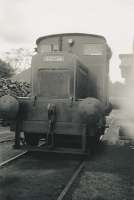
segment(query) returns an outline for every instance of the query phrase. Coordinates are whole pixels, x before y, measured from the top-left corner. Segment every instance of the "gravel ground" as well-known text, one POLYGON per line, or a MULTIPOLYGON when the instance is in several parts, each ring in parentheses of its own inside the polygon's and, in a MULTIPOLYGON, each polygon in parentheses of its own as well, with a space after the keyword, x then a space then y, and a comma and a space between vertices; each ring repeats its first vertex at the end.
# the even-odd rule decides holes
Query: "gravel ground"
POLYGON ((72 197, 73 200, 133 200, 134 192, 134 172, 133 168, 134 164, 134 150, 133 150, 126 146, 125 147, 111 146, 108 147, 106 146, 102 154, 98 155, 91 160, 87 161, 85 169, 80 179, 77 187, 74 191, 72 197))
POLYGON ((134 162, 134 150, 131 149, 129 145, 124 142, 122 144, 119 140, 118 133, 120 122, 121 117, 122 119, 121 113, 116 110, 111 113, 108 119, 108 123, 110 124, 110 128, 106 131, 102 144, 99 148, 99 150, 90 160, 86 162, 86 165, 84 170, 76 184, 72 192, 72 195, 69 196, 68 199, 77 200, 134 200, 134 168, 133 170, 134 162))

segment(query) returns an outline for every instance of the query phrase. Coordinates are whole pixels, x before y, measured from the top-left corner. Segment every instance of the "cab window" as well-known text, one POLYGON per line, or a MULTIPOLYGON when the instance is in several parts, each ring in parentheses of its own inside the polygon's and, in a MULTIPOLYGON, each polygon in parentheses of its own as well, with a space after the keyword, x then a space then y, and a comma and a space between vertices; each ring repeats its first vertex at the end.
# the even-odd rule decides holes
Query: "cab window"
POLYGON ((104 52, 102 44, 84 44, 83 49, 83 55, 103 55, 103 50, 104 52))
POLYGON ((59 45, 57 44, 44 44, 40 46, 39 47, 38 51, 41 53, 46 53, 59 51, 59 45))

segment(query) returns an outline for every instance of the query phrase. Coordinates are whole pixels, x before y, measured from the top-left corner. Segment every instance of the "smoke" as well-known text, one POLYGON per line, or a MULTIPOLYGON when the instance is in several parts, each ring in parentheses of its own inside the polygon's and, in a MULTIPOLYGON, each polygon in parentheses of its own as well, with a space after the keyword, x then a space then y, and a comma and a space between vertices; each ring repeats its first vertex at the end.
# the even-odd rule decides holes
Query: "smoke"
POLYGON ((122 117, 121 116, 121 121, 120 136, 125 138, 128 139, 134 139, 134 69, 133 69, 127 73, 129 73, 126 78, 126 83, 122 92, 123 92, 122 97, 120 100, 120 105, 122 117))

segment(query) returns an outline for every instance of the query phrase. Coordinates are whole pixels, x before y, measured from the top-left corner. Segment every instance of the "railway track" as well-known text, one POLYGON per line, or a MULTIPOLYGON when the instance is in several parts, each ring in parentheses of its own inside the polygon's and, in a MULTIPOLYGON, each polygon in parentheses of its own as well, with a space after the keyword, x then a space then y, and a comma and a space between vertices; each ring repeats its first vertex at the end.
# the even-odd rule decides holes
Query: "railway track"
MULTIPOLYGON (((51 160, 51 157, 49 156, 45 159, 41 161, 37 161, 33 158, 33 154, 27 151, 25 151, 1 163, 0 164, 0 176, 3 177, 0 181, 0 185, 5 185, 5 181, 7 184, 8 191, 12 191, 15 187, 16 189, 16 194, 11 192, 5 197, 5 193, 2 197, 3 200, 5 200, 9 195, 11 199, 12 199, 16 200, 20 198, 19 194, 23 194, 25 200, 30 199, 35 199, 36 194, 41 195, 37 199, 43 200, 44 198, 47 200, 51 199, 62 200, 66 197, 76 179, 77 178, 84 167, 85 163, 82 159, 74 160, 69 158, 69 156, 66 160, 65 156, 61 155, 60 154, 61 158, 57 160, 54 155, 51 160), (18 180, 23 183, 24 180, 24 185, 22 185, 18 183, 13 183, 17 186, 13 186, 13 187, 9 184, 8 186, 8 180, 12 178, 12 180, 17 179, 15 178, 19 176, 18 180), (29 187, 31 188, 26 191, 26 195, 25 192, 25 188, 29 187), (39 193, 37 192, 41 190, 41 188, 44 190, 39 193), (40 179, 38 179, 38 172, 40 175, 40 179), (32 192, 34 191, 35 195, 34 198, 32 192), (27 182, 29 185, 29 181, 31 186, 27 185, 27 182), (35 168, 36 170, 37 174, 35 174, 35 168), (23 192, 23 188, 24 190, 24 195, 23 192), (30 153, 30 158, 29 156, 30 153), (20 172, 15 172, 18 171, 20 172), (36 189, 31 189, 34 188, 36 189)), ((0 194, 5 192, 0 189, 0 194)), ((37 156, 37 160, 38 158, 40 156, 37 156)), ((6 190, 5 187, 4 190, 6 190)), ((21 199, 23 199, 22 196, 21 199)))
POLYGON ((4 138, 0 138, 0 143, 11 142, 15 141, 14 140, 14 138, 8 137, 2 137, 4 138))
POLYGON ((7 128, 0 127, 0 143, 9 142, 14 141, 14 133, 13 132, 9 132, 11 131, 7 128))
POLYGON ((83 160, 82 163, 81 161, 77 169, 76 168, 76 172, 75 170, 71 178, 63 190, 58 197, 57 200, 63 200, 71 187, 80 173, 84 167, 85 163, 83 160))
POLYGON ((5 166, 9 164, 14 161, 18 160, 19 159, 23 156, 27 154, 25 153, 28 153, 28 151, 23 151, 25 152, 19 153, 19 154, 8 159, 0 163, 0 168, 5 166))

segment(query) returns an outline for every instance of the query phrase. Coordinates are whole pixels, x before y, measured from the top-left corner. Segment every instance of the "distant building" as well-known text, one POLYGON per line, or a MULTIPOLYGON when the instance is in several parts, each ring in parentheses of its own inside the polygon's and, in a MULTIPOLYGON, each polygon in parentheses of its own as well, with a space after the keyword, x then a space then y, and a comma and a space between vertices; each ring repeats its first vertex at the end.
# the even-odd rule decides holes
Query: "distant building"
POLYGON ((120 67, 122 76, 125 80, 125 83, 128 85, 132 83, 134 83, 134 53, 130 53, 132 54, 120 54, 119 57, 121 59, 121 63, 119 67, 120 67))

